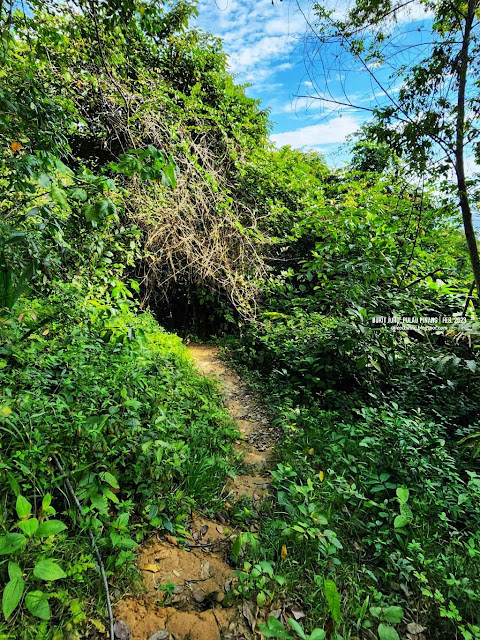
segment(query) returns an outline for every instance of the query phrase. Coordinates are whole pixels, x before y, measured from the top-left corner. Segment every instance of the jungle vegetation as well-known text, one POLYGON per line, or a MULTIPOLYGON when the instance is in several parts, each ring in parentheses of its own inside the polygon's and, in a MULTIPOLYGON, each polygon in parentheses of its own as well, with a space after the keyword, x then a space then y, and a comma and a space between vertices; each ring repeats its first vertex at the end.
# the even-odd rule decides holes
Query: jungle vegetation
MULTIPOLYGON (((2 587, 1 639, 52 640, 105 637, 108 623, 104 585, 91 540, 97 545, 114 600, 136 581, 135 547, 154 532, 184 535, 187 518, 196 507, 214 513, 226 508, 219 494, 225 478, 240 463, 232 445, 237 435, 215 385, 195 372, 179 335, 219 340, 229 358, 261 389, 284 439, 274 452, 272 499, 259 511, 242 504, 230 514, 239 528, 259 525, 256 542, 237 549, 236 562, 265 559, 286 578, 277 598, 299 600, 306 609, 305 633, 320 627, 331 639, 480 639, 480 378, 478 364, 478 299, 456 189, 439 188, 439 175, 421 164, 426 147, 400 154, 399 130, 371 124, 353 140, 350 166, 333 171, 318 153, 271 146, 269 114, 230 75, 220 40, 189 25, 196 5, 184 1, 152 3, 148 0, 33 0, 0 2, 0 583, 2 587), (414 177, 424 170, 421 187, 414 177)), ((265 625, 264 637, 299 638, 304 630, 265 625)), ((439 6, 437 30, 446 34, 455 18, 439 6)), ((455 16, 472 13, 465 3, 453 2, 455 16)), ((471 108, 478 108, 478 82, 472 90, 471 108)), ((477 182, 467 184, 474 204, 477 182)), ((386 3, 371 2, 380 13, 386 3)))

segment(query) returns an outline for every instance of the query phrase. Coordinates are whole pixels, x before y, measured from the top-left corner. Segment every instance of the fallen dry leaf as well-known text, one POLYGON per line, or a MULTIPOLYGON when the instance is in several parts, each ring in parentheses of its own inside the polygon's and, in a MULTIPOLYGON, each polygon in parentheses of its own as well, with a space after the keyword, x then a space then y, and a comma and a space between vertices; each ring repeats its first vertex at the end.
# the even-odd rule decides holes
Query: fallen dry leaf
POLYGON ((242 612, 244 616, 247 620, 253 632, 255 629, 257 616, 258 614, 258 608, 256 608, 256 612, 254 613, 253 609, 251 604, 244 600, 242 607, 242 612))
POLYGON ((140 568, 142 569, 142 570, 151 572, 156 573, 160 571, 160 567, 156 564, 147 564, 140 568))
POLYGON ((299 610, 293 610, 292 608, 291 612, 294 619, 298 621, 299 620, 305 617, 305 613, 303 611, 299 610))
POLYGON ((407 625, 407 631, 414 636, 418 636, 423 631, 425 631, 427 627, 425 627, 417 622, 409 622, 407 625))
POLYGON ((20 142, 16 141, 13 141, 10 146, 11 149, 15 152, 20 150, 24 147, 23 146, 20 142))
POLYGON ((410 622, 412 623, 407 624, 407 631, 411 634, 419 634, 426 630, 426 627, 423 626, 415 622, 410 622))

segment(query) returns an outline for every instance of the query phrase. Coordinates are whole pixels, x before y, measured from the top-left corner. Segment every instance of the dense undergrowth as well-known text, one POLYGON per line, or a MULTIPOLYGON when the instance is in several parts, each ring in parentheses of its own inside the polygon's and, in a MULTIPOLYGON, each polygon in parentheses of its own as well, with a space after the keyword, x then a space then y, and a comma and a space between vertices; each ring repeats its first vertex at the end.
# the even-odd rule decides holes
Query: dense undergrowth
MULTIPOLYGON (((244 329, 242 336, 225 341, 232 355, 254 374, 271 407, 273 418, 283 428, 284 440, 276 452, 276 470, 272 471, 276 493, 273 511, 262 520, 257 553, 276 563, 276 570, 286 577, 286 595, 295 593, 307 612, 306 627, 324 629, 342 638, 480 638, 479 600, 480 560, 480 466, 468 445, 478 441, 480 400, 478 393, 478 325, 471 305, 465 305, 468 284, 462 263, 463 248, 457 231, 448 218, 448 209, 424 192, 421 205, 417 195, 387 170, 375 173, 358 171, 325 177, 308 201, 308 185, 302 196, 307 205, 299 215, 289 209, 290 228, 283 240, 287 264, 271 272, 258 322, 244 329), (422 234, 418 234, 419 211, 422 218, 422 234)), ((263 629, 268 637, 291 637, 273 624, 263 629)), ((277 179, 276 208, 286 203, 277 179)))
MULTIPOLYGON (((88 299, 85 308, 75 308, 75 321, 71 325, 53 320, 28 336, 27 344, 3 342, 12 350, 3 361, 2 390, 2 524, 6 532, 0 540, 2 556, 8 560, 8 571, 12 579, 12 566, 21 566, 26 598, 7 623, 0 624, 5 637, 49 637, 47 619, 53 618, 56 637, 89 637, 93 629, 105 632, 105 599, 86 526, 96 534, 113 592, 119 594, 127 578, 133 578, 134 548, 152 531, 183 532, 185 520, 194 507, 210 507, 226 474, 233 468, 234 459, 230 446, 236 430, 220 406, 218 393, 211 383, 196 373, 179 338, 163 332, 149 314, 139 315, 88 299), (68 476, 83 507, 81 518, 63 485, 68 476), (60 572, 43 575, 37 569, 45 561, 53 561, 60 572), (29 604, 29 593, 43 593, 44 608, 29 604), (26 514, 19 510, 19 495, 28 500, 31 506, 26 514), (47 495, 55 511, 47 511, 42 504, 47 495), (62 530, 47 528, 55 522, 62 522, 62 530)), ((14 330, 2 326, 2 337, 21 339, 38 317, 54 308, 31 303, 16 310, 24 317, 14 330)))
POLYGON ((1 347, 0 357, 1 455, 0 466, 1 504, 0 566, 3 588, 1 638, 65 638, 104 637, 108 628, 105 591, 90 535, 96 539, 114 599, 136 578, 134 550, 145 537, 157 531, 183 533, 186 520, 195 508, 214 508, 225 477, 237 463, 231 445, 237 430, 223 409, 217 387, 196 372, 179 337, 164 332, 149 312, 141 312, 135 299, 140 285, 127 275, 140 251, 140 232, 122 213, 122 196, 111 179, 84 173, 80 179, 59 162, 40 173, 23 179, 33 192, 19 212, 3 223, 1 347), (37 195, 40 180, 48 195, 37 195), (90 194, 93 203, 84 204, 90 194))
MULTIPOLYGON (((232 507, 232 519, 241 528, 258 519, 260 531, 239 537, 232 556, 240 568, 251 559, 268 559, 268 576, 243 571, 243 596, 255 600, 265 613, 294 606, 307 613, 302 625, 318 638, 449 638, 480 638, 480 514, 478 329, 465 250, 452 202, 424 177, 418 182, 389 150, 364 141, 355 145, 350 168, 332 172, 317 153, 272 149, 268 142, 268 115, 232 81, 219 40, 187 27, 195 8, 186 3, 119 2, 62 4, 41 1, 20 12, 15 2, 2 4, 0 92, 0 340, 0 576, 3 586, 1 639, 75 639, 106 634, 105 591, 88 532, 97 540, 114 598, 133 583, 135 546, 153 532, 181 534, 193 508, 220 509, 219 489, 238 461, 230 446, 236 435, 214 386, 194 371, 179 337, 166 333, 155 321, 198 334, 218 333, 262 388, 285 438, 275 454, 273 506, 259 515, 247 504, 232 507), (374 321, 378 318, 432 318, 428 332, 418 320, 399 326, 374 321), (276 575, 275 590, 264 587, 276 575), (66 479, 80 502, 77 508, 66 479)), ((302 637, 302 629, 283 620, 263 628, 266 637, 302 637)))
MULTIPOLYGON (((228 202, 226 187, 215 201, 218 185, 207 169, 213 158, 232 153, 241 136, 256 138, 254 122, 247 132, 225 107, 242 109, 260 124, 266 120, 225 71, 225 59, 216 40, 184 28, 193 8, 182 4, 170 8, 143 4, 133 7, 79 7, 57 11, 48 3, 32 6, 27 13, 2 4, 1 118, 0 365, 0 580, 3 586, 0 637, 7 639, 104 637, 109 633, 105 589, 91 539, 92 533, 101 555, 114 601, 135 581, 134 548, 153 532, 181 534, 193 509, 217 509, 222 484, 237 462, 231 446, 237 430, 223 409, 217 388, 195 371, 179 337, 166 333, 140 304, 161 279, 199 278, 192 260, 181 263, 187 251, 201 253, 201 244, 172 256, 161 225, 179 197, 186 208, 190 197, 199 202, 205 191, 205 207, 194 212, 207 238, 217 222, 209 210, 228 202), (198 94, 199 79, 207 93, 198 94)), ((250 243, 229 208, 224 216, 232 241, 222 253, 227 267, 215 282, 237 282, 228 252, 237 260, 250 243)), ((156 287, 165 309, 156 312, 168 316, 169 287, 156 287)), ((178 211, 169 228, 179 232, 178 211)), ((223 188, 230 172, 227 165, 222 175, 223 188)))

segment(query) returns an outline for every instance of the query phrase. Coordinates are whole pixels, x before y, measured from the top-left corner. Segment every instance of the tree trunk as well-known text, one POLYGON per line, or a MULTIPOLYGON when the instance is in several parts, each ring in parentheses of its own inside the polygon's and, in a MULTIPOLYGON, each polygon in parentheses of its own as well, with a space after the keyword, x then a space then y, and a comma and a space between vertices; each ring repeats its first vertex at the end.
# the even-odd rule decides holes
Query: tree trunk
POLYGON ((461 49, 459 55, 458 82, 456 129, 455 164, 455 168, 457 179, 457 187, 466 240, 474 277, 477 294, 480 299, 480 258, 474 229, 469 197, 466 182, 464 160, 465 132, 465 106, 470 37, 478 0, 469 0, 461 49))
POLYGON ((477 295, 480 299, 480 259, 477 242, 473 225, 472 213, 471 210, 465 182, 465 176, 458 173, 457 169, 457 184, 458 188, 465 235, 474 278, 477 295))

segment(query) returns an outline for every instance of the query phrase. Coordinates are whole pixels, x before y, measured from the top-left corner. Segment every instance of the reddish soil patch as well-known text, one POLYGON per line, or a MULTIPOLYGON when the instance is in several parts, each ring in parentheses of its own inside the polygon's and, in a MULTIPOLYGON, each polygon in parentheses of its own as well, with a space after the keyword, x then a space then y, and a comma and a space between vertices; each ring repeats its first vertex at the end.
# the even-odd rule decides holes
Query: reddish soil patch
MULTIPOLYGON (((235 584, 236 577, 231 567, 225 562, 231 546, 232 526, 206 519, 195 513, 189 527, 190 539, 181 547, 175 538, 168 536, 163 540, 154 539, 141 546, 138 555, 138 566, 141 572, 145 595, 135 598, 124 598, 115 607, 118 640, 248 640, 252 638, 259 611, 256 605, 246 602, 238 603, 225 596, 235 584), (222 603, 231 603, 223 608, 222 603)), ((244 463, 252 468, 252 474, 263 473, 263 475, 240 475, 227 481, 225 488, 230 502, 248 496, 257 504, 266 497, 270 480, 265 474, 271 449, 279 435, 270 427, 259 397, 254 394, 235 372, 230 369, 220 360, 218 349, 204 345, 193 345, 188 349, 197 366, 205 375, 214 376, 221 382, 225 396, 225 405, 236 422, 243 437, 238 446, 244 455, 244 463)))

